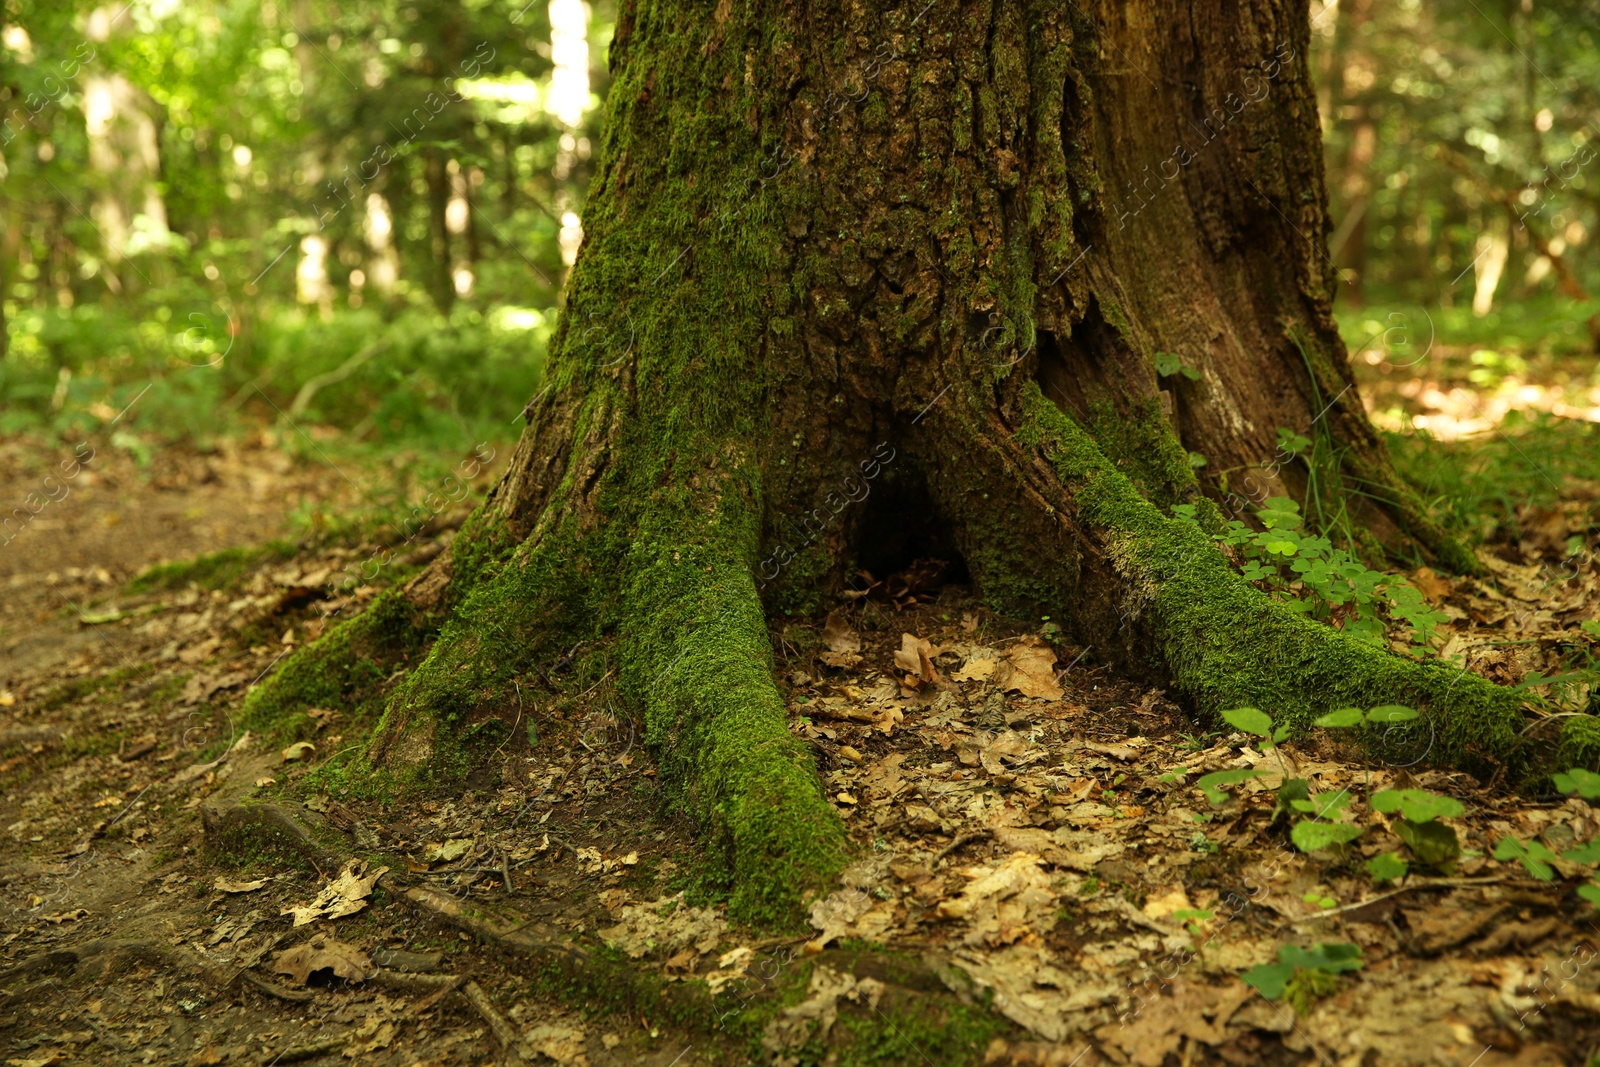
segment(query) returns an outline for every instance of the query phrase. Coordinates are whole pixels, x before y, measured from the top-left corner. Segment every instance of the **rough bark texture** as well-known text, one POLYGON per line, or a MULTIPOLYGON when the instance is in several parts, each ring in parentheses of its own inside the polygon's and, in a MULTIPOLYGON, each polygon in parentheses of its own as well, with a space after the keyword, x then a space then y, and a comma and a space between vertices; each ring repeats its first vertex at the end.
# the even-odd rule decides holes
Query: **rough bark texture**
POLYGON ((1389 655, 1294 614, 1240 579, 1202 527, 1167 510, 1188 501, 1214 529, 1222 506, 1307 490, 1308 472, 1274 460, 1280 426, 1336 445, 1346 483, 1366 491, 1362 525, 1460 564, 1469 559, 1428 523, 1393 473, 1357 397, 1329 309, 1333 274, 1315 102, 1306 66, 1307 10, 1298 0, 1095 3, 821 0, 759 8, 743 0, 690 4, 635 0, 619 15, 603 157, 549 373, 508 473, 444 557, 405 592, 307 652, 255 701, 263 718, 314 694, 349 690, 362 642, 434 639, 427 659, 389 699, 367 760, 402 780, 450 766, 460 721, 504 703, 513 678, 578 635, 615 638, 620 689, 641 709, 665 770, 730 863, 735 905, 749 915, 780 915, 842 859, 845 840, 803 748, 790 736, 772 673, 763 612, 818 605, 856 564, 943 546, 958 551, 978 591, 999 608, 1058 617, 1102 661, 1170 686, 1204 710, 1249 703, 1300 721, 1341 704, 1404 702, 1427 708, 1445 759, 1501 757, 1513 747, 1516 700, 1477 679, 1389 655), (1177 353, 1200 378, 1157 376, 1154 353, 1177 353), (1209 481, 1197 483, 1187 452, 1205 453, 1209 481))

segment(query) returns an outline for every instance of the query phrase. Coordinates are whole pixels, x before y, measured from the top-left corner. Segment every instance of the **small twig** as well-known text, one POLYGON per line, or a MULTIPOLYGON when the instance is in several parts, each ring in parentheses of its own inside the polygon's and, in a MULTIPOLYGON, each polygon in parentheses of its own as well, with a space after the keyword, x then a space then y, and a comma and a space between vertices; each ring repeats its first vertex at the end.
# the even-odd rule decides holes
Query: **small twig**
POLYGON ((507 857, 506 853, 496 846, 495 850, 500 862, 500 871, 507 894, 514 893, 514 886, 512 881, 507 857))
POLYGON ((1342 906, 1291 921, 1290 925, 1298 925, 1328 918, 1341 914, 1362 909, 1416 889, 1445 888, 1460 888, 1501 883, 1507 880, 1503 875, 1481 878, 1448 878, 1419 880, 1365 900, 1342 906))
POLYGON ((936 865, 955 852, 966 845, 975 841, 991 837, 993 831, 989 829, 981 829, 959 835, 947 846, 936 855, 933 862, 936 865))

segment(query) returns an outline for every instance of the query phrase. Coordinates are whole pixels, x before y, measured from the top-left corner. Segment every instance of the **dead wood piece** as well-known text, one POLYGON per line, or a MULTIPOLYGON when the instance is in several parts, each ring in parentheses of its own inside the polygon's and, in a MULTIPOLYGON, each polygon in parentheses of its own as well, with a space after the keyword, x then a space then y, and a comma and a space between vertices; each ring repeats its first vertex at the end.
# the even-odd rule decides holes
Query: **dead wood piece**
POLYGON ((534 1062, 535 1054, 525 1046, 515 1028, 494 1006, 487 994, 477 982, 469 980, 463 983, 461 990, 464 996, 485 1021, 505 1054, 507 1063, 516 1064, 534 1062))
POLYGON ((442 967, 444 956, 439 952, 416 952, 394 949, 374 949, 370 954, 371 958, 379 967, 416 974, 425 974, 438 971, 442 967))
POLYGON ((314 999, 314 994, 308 991, 292 990, 262 978, 248 971, 240 971, 236 980, 268 995, 289 1002, 306 1002, 314 999))

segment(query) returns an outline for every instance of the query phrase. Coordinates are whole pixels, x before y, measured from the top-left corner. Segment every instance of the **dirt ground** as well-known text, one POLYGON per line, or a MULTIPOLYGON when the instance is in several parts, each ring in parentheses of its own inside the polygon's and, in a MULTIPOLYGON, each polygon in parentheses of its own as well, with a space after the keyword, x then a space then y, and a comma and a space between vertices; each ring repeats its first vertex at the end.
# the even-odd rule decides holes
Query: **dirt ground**
MULTIPOLYGON (((700 848, 611 686, 603 648, 577 648, 521 678, 504 742, 458 793, 383 804, 330 790, 319 770, 352 750, 366 726, 351 708, 313 708, 292 737, 255 737, 236 720, 245 692, 287 654, 439 550, 460 516, 442 516, 375 582, 334 594, 328 576, 400 539, 383 529, 246 558, 229 572, 130 589, 129 580, 150 564, 261 543, 289 531, 294 508, 338 505, 325 472, 266 448, 235 447, 209 456, 167 452, 142 470, 123 454, 98 454, 0 552, 0 823, 9 845, 0 867, 0 1053, 9 1065, 92 1064, 783 1064, 1587 1064, 1600 1050, 1600 986, 1593 905, 1573 894, 1593 865, 1558 857, 1600 836, 1600 818, 1583 798, 1517 795, 1427 763, 1435 727, 1425 717, 1389 727, 1372 757, 1330 728, 1267 752, 1247 735, 1196 723, 1163 693, 1111 675, 1042 620, 997 619, 926 563, 862 588, 823 618, 775 620, 772 633, 795 734, 808 741, 860 855, 837 891, 811 904, 811 931, 782 938, 731 923, 703 878, 700 848), (1422 789, 1459 803, 1434 821, 1455 831, 1460 855, 1380 884, 1366 863, 1400 849, 1398 818, 1371 801, 1383 789, 1422 789), (1277 786, 1302 778, 1327 822, 1361 828, 1349 846, 1296 850, 1277 786), (1316 945, 1354 946, 1356 964, 1304 969, 1272 1000, 1240 976, 1316 945), (1495 859, 1505 837, 1549 848, 1546 866, 1495 859), (1261 773, 1208 800, 1198 778, 1222 770, 1261 773)), ((1576 498, 1546 513, 1477 580, 1420 575, 1417 583, 1450 619, 1440 650, 1501 683, 1529 683, 1546 701, 1530 732, 1594 704, 1587 683, 1541 683, 1583 646, 1600 597, 1592 501, 1576 498), (1566 551, 1573 536, 1587 539, 1577 566, 1566 551)), ((2 499, 21 501, 69 458, 15 441, 0 447, 2 499)))

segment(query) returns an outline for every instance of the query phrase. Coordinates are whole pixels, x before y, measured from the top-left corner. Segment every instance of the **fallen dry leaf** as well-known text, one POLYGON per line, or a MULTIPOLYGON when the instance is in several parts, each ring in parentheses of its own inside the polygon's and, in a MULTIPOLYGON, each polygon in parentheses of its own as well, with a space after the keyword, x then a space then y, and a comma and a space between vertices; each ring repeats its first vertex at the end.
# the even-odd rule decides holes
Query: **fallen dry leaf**
POLYGON ((965 655, 963 665, 951 674, 953 679, 959 681, 987 681, 991 679, 1000 663, 1000 655, 994 648, 973 648, 965 655))
POLYGON ((343 1057, 354 1058, 389 1047, 392 1043, 396 1028, 393 1022, 372 1015, 361 1026, 349 1034, 351 1043, 344 1048, 343 1057))
POLYGON ((290 975, 300 986, 308 985, 311 975, 327 969, 334 976, 354 982, 364 981, 374 968, 372 962, 358 947, 331 937, 319 937, 278 954, 273 964, 272 973, 290 975))
POLYGON ((431 846, 424 857, 430 862, 452 862, 462 857, 472 847, 472 840, 463 838, 449 840, 441 844, 431 846))
POLYGON ((1121 1048, 1138 1067, 1160 1067, 1167 1057, 1178 1050, 1184 1038, 1214 1046, 1222 1044, 1229 1036, 1226 1024, 1243 1003, 1257 994, 1241 983, 1230 986, 1211 987, 1180 981, 1171 986, 1171 996, 1153 998, 1121 1021, 1107 1024, 1096 1031, 1096 1036, 1121 1048))
POLYGON ((1041 857, 1032 853, 1016 852, 1005 859, 997 868, 973 867, 962 872, 969 880, 960 897, 939 902, 937 910, 941 918, 967 920, 970 930, 964 939, 967 944, 1008 944, 1032 932, 1042 934, 1054 923, 1056 897, 1041 866, 1041 857))
POLYGON ((208 763, 192 765, 181 770, 173 778, 174 784, 181 784, 197 778, 218 767, 231 756, 248 748, 252 737, 250 730, 244 730, 218 758, 208 763))
POLYGON ((1110 756, 1120 761, 1127 762, 1137 759, 1139 754, 1137 749, 1130 745, 1119 743, 1111 743, 1083 742, 1079 745, 1084 750, 1110 756))
POLYGON ((258 879, 250 881, 233 881, 220 876, 213 883, 214 888, 225 893, 236 894, 252 892, 260 889, 267 884, 267 879, 258 879))
POLYGON ((367 866, 366 861, 354 860, 345 866, 338 878, 323 888, 316 898, 308 905, 292 906, 279 913, 294 916, 294 926, 298 927, 319 919, 334 919, 353 914, 365 908, 374 885, 390 869, 385 866, 370 874, 364 873, 367 866))
POLYGON ((902 647, 894 652, 895 666, 915 681, 917 688, 938 681, 939 676, 931 661, 940 651, 928 641, 908 633, 902 633, 902 647))
POLYGON ((1411 576, 1411 583, 1430 601, 1436 603, 1451 593, 1451 585, 1449 579, 1436 574, 1430 567, 1421 567, 1411 576))
POLYGON ((293 743, 282 750, 281 756, 283 762, 290 762, 302 760, 315 751, 315 745, 310 742, 301 741, 293 743))
POLYGON ((691 946, 700 954, 713 948, 726 929, 726 921, 712 909, 691 907, 684 903, 684 893, 675 896, 640 905, 625 905, 619 909, 619 924, 597 931, 602 939, 627 952, 631 958, 641 958, 646 952, 657 951, 670 955, 691 946))
POLYGON ((1035 637, 1029 636, 1019 641, 1008 650, 1004 661, 996 671, 993 679, 996 685, 1005 690, 1017 692, 1024 696, 1039 697, 1053 701, 1061 699, 1064 691, 1056 681, 1054 666, 1056 659, 1054 650, 1035 637))
POLYGON ((585 1031, 577 1027, 551 1024, 541 1024, 528 1029, 523 1036, 525 1042, 535 1051, 564 1066, 587 1064, 584 1048, 587 1039, 585 1031))
POLYGON ((80 908, 52 915, 41 916, 43 921, 57 925, 65 922, 76 921, 86 917, 90 914, 86 909, 80 908))

